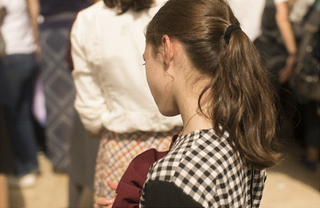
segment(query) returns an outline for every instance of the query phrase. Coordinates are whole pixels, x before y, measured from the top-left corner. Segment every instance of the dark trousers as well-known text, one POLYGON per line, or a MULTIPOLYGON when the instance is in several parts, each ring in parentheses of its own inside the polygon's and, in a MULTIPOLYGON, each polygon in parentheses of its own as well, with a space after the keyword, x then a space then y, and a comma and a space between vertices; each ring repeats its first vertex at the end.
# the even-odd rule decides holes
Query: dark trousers
POLYGON ((1 107, 2 105, 4 119, 8 130, 8 134, 12 145, 16 170, 18 175, 26 174, 38 168, 37 153, 37 143, 32 114, 33 87, 33 83, 37 70, 36 57, 34 52, 30 54, 22 54, 8 55, 0 59, 1 95, 1 107))

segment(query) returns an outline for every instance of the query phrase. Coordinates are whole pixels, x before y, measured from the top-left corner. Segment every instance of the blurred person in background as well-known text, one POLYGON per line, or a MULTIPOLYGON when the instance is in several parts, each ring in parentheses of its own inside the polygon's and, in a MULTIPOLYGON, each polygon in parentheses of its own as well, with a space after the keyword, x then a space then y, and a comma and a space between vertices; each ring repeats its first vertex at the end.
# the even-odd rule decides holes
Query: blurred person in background
POLYGON ((289 82, 290 85, 297 100, 301 118, 300 126, 298 135, 303 141, 306 147, 306 152, 301 159, 304 165, 309 169, 316 170, 318 166, 319 158, 320 123, 320 44, 319 40, 320 38, 320 0, 304 0, 306 1, 297 0, 290 15, 290 19, 293 21, 296 35, 299 41, 299 48, 297 61, 297 65, 289 82))
POLYGON ((145 71, 142 56, 145 46, 144 28, 165 1, 160 0, 152 1, 148 0, 122 1, 105 0, 95 4, 79 13, 73 26, 71 34, 72 55, 74 67, 73 74, 75 85, 77 90, 75 106, 85 127, 93 134, 102 134, 98 153, 95 177, 95 198, 102 197, 112 197, 115 192, 108 187, 107 181, 118 182, 132 158, 141 152, 152 147, 161 150, 167 150, 172 136, 181 130, 182 121, 180 117, 167 118, 161 115, 153 99, 147 84, 145 71))
POLYGON ((54 172, 60 172, 67 173, 70 163, 70 146, 73 129, 75 113, 74 105, 75 89, 70 71, 67 63, 66 56, 71 27, 78 11, 91 5, 87 0, 40 0, 40 35, 41 55, 42 59, 41 66, 41 80, 43 85, 43 89, 45 97, 46 112, 45 137, 45 150, 52 163, 54 172))
POLYGON ((294 136, 294 127, 297 122, 293 119, 296 115, 295 99, 292 94, 287 82, 296 64, 297 56, 297 47, 296 40, 289 17, 290 12, 290 8, 293 2, 289 0, 266 0, 265 8, 262 15, 261 28, 261 35, 253 41, 259 50, 263 61, 267 68, 273 74, 273 79, 272 79, 274 86, 278 92, 279 96, 278 106, 281 112, 279 116, 280 123, 279 132, 279 136, 284 139, 292 140, 294 136))
MULTIPOLYGON (((319 158, 319 100, 310 97, 315 92, 320 90, 315 88, 307 90, 302 97, 299 91, 304 87, 295 80, 292 80, 293 72, 301 66, 302 62, 310 67, 315 60, 314 68, 319 67, 319 43, 314 42, 319 39, 319 13, 316 1, 313 6, 313 16, 310 7, 315 0, 298 0, 294 1, 286 0, 267 0, 262 19, 262 35, 255 40, 255 43, 260 50, 267 66, 274 75, 274 85, 279 89, 281 107, 283 112, 281 131, 281 137, 291 140, 295 138, 302 140, 307 149, 306 154, 302 157, 302 161, 309 169, 316 169, 319 158), (311 47, 313 49, 308 53, 314 55, 308 59, 307 48, 311 47)), ((315 75, 319 78, 319 68, 315 75)))
POLYGON ((281 85, 287 81, 296 63, 297 47, 295 38, 289 17, 289 11, 288 0, 265 0, 265 7, 262 15, 261 24, 261 35, 256 39, 254 41, 256 45, 261 51, 261 55, 265 63, 274 76, 274 82, 275 86, 281 85))
POLYGON ((1 105, 3 112, 4 122, 7 127, 14 158, 15 171, 15 175, 9 178, 9 182, 10 186, 29 187, 36 185, 36 179, 39 168, 37 157, 37 142, 32 113, 33 83, 37 72, 40 59, 40 48, 38 38, 37 18, 39 10, 39 5, 37 0, 0 0, 0 8, 5 8, 5 13, 1 27, 1 32, 5 45, 5 53, 0 60, 1 86, 1 105))
POLYGON ((274 0, 276 8, 276 22, 281 35, 280 36, 282 39, 287 55, 284 67, 281 68, 277 75, 278 75, 278 82, 279 84, 283 84, 287 82, 289 77, 292 73, 294 67, 295 67, 297 56, 297 46, 295 36, 292 27, 290 19, 289 20, 290 9, 289 5, 291 4, 292 5, 294 1, 286 0, 274 0))

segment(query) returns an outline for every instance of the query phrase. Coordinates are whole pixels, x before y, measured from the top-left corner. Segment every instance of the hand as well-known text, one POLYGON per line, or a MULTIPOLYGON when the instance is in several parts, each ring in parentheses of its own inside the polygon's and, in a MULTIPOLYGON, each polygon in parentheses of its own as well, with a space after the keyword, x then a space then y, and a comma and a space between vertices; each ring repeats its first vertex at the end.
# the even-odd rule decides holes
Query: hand
POLYGON ((285 67, 278 72, 278 82, 281 84, 285 83, 288 79, 292 73, 296 63, 296 56, 288 56, 287 58, 285 67))
MULTIPOLYGON (((105 208, 111 208, 113 206, 114 198, 98 198, 95 200, 95 204, 99 205, 100 206, 108 206, 105 208)), ((110 181, 107 182, 110 188, 115 191, 117 189, 117 185, 119 184, 115 183, 114 183, 110 181)))
POLYGON ((112 208, 114 200, 114 198, 98 198, 95 200, 95 204, 99 205, 100 206, 108 206, 105 208, 112 208))

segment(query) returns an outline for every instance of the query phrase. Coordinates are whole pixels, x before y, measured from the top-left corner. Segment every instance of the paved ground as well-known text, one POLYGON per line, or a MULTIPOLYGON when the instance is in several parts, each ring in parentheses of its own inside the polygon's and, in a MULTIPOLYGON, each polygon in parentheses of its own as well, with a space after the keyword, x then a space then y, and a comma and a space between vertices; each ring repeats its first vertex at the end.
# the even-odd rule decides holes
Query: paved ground
MULTIPOLYGON (((319 167, 317 171, 312 171, 305 168, 300 162, 298 158, 303 154, 303 150, 299 144, 291 142, 288 142, 283 145, 284 147, 282 151, 286 157, 284 161, 279 165, 268 170, 268 177, 265 188, 263 199, 261 204, 261 208, 320 208, 320 178, 319 167)), ((52 168, 50 163, 44 154, 40 153, 39 156, 41 172, 37 185, 33 188, 18 190, 20 189, 10 189, 10 197, 11 207, 40 208, 67 208, 68 184, 68 176, 64 174, 56 174, 52 172, 52 168)), ((91 207, 92 201, 88 190, 84 195, 80 207, 91 207)))
POLYGON ((299 159, 299 157, 303 154, 303 150, 299 144, 295 144, 288 142, 283 150, 285 159, 281 164, 268 170, 268 177, 266 183, 264 194, 261 205, 261 208, 320 208, 320 174, 319 167, 317 171, 312 171, 304 167, 299 159))

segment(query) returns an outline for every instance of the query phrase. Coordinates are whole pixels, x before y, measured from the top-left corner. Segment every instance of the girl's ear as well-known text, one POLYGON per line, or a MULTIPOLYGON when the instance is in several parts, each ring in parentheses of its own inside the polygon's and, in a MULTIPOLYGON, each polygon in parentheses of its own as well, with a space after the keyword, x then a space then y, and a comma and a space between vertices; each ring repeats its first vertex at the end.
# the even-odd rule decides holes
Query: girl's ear
POLYGON ((162 38, 162 45, 164 49, 163 60, 166 67, 167 69, 170 65, 170 63, 173 57, 173 53, 172 42, 169 36, 168 35, 164 35, 162 38))

